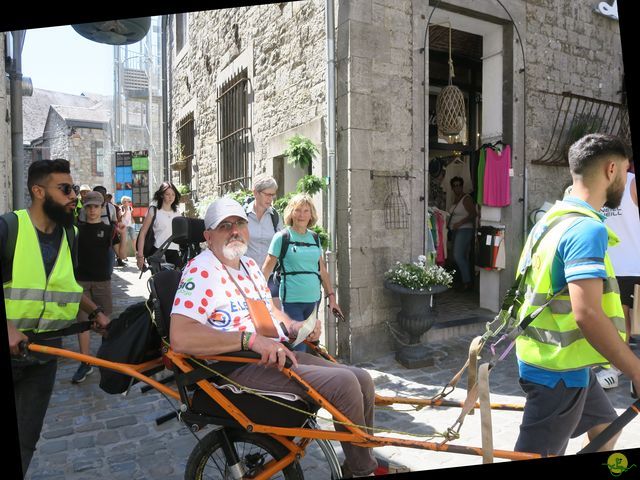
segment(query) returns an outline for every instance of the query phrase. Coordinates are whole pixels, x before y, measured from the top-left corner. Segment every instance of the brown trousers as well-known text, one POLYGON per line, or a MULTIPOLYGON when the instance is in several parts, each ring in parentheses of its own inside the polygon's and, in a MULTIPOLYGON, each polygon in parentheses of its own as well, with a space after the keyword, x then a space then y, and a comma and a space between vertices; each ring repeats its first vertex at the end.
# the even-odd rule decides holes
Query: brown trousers
MULTIPOLYGON (((373 427, 375 391, 373 381, 365 370, 350 366, 330 362, 316 356, 302 352, 294 352, 298 361, 298 367, 294 368, 295 372, 312 386, 354 424, 373 427)), ((252 364, 239 368, 228 376, 241 385, 252 388, 292 393, 304 398, 308 398, 300 386, 273 367, 252 364)), ((377 463, 370 448, 358 447, 346 442, 341 442, 345 454, 347 467, 355 476, 367 475, 375 470, 377 463)), ((336 431, 348 431, 345 426, 334 423, 336 431)))

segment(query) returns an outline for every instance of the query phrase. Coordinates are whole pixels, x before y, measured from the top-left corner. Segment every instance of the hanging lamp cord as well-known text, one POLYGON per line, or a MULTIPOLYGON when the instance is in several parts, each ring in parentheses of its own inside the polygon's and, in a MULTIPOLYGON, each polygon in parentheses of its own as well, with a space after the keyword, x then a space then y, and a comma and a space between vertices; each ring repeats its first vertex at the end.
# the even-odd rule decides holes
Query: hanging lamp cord
POLYGON ((448 62, 449 66, 449 86, 453 85, 452 84, 452 79, 455 75, 454 72, 454 68, 452 58, 451 34, 451 26, 449 23, 449 58, 448 62))

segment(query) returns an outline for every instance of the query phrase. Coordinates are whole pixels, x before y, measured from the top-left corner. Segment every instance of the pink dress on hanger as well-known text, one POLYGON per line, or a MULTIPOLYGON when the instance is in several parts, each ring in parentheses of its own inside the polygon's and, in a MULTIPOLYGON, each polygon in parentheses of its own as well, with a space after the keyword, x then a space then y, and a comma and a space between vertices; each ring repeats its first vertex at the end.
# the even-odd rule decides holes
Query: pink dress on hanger
POLYGON ((510 183, 509 172, 511 168, 511 161, 510 157, 511 150, 509 145, 505 145, 500 153, 491 148, 487 148, 485 152, 485 165, 483 189, 483 204, 488 206, 497 207, 502 207, 510 205, 510 183))

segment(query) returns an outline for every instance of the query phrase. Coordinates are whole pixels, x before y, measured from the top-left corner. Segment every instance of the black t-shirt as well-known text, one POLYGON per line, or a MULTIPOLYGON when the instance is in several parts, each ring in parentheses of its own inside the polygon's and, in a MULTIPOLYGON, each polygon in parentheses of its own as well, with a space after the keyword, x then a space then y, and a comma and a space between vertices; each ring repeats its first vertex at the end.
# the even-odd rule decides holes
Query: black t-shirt
MULTIPOLYGON (((57 259, 63 232, 63 228, 57 224, 54 230, 51 234, 43 233, 36 228, 36 230, 46 274, 47 278, 52 271, 57 259)), ((8 235, 8 226, 4 220, 0 218, 0 252, 4 252, 5 245, 8 235)), ((3 260, 2 265, 2 282, 5 283, 11 278, 12 272, 12 265, 5 265, 3 260)))
POLYGON ((106 281, 111 279, 110 259, 114 225, 108 225, 101 222, 93 224, 85 223, 78 224, 78 265, 76 271, 76 279, 83 281, 106 281))

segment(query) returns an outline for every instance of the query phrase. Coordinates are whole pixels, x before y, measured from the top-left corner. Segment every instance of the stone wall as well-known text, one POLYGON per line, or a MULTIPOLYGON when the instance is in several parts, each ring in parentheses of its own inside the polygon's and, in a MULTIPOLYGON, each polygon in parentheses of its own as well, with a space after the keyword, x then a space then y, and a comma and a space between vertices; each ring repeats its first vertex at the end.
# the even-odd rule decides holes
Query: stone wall
POLYGON ((45 141, 45 146, 50 149, 50 159, 63 158, 69 160, 73 181, 78 184, 87 184, 91 186, 102 185, 106 187, 108 192, 114 193, 115 187, 115 167, 110 138, 107 129, 100 129, 75 127, 76 133, 80 135, 79 141, 71 139, 68 135, 69 128, 64 120, 58 114, 51 114, 48 119, 44 130, 50 133, 51 137, 45 141), (92 155, 92 146, 94 141, 103 141, 104 167, 103 175, 94 174, 94 163, 92 155))
MULTIPOLYGON (((527 69, 527 157, 529 161, 541 157, 549 143, 561 98, 546 92, 561 93, 567 91, 588 97, 620 103, 623 86, 623 63, 618 21, 606 17, 593 11, 598 2, 587 0, 567 2, 558 2, 551 0, 528 0, 527 5, 526 41, 527 69)), ((539 206, 546 200, 552 202, 561 197, 565 187, 571 180, 567 167, 556 167, 531 165, 529 171, 529 204, 531 210, 539 206)))
POLYGON ((382 287, 383 273, 397 261, 407 262, 418 253, 412 244, 413 233, 422 226, 415 204, 421 190, 420 175, 412 150, 414 132, 412 122, 412 77, 413 71, 411 1, 366 0, 362 1, 339 1, 337 15, 337 76, 338 254, 338 266, 341 303, 349 321, 348 325, 339 324, 339 354, 353 360, 368 358, 390 348, 385 322, 394 318, 397 311, 397 300, 382 287), (384 220, 386 202, 405 202, 407 213, 397 212, 396 220, 407 222, 407 228, 387 228, 384 220))
MULTIPOLYGON (((13 206, 12 195, 11 131, 10 114, 10 98, 5 87, 0 90, 0 110, 3 118, 0 124, 0 167, 3 173, 0 177, 0 215, 11 210, 13 206)), ((0 64, 0 78, 6 79, 5 61, 0 64)), ((5 42, 0 40, 0 58, 5 58, 5 42)))
POLYGON ((270 140, 286 131, 305 126, 325 113, 325 75, 326 65, 324 4, 322 0, 285 3, 188 13, 188 44, 177 56, 173 45, 170 51, 172 68, 170 122, 172 133, 172 142, 176 142, 176 123, 189 112, 194 113, 196 135, 194 161, 198 169, 192 186, 200 199, 217 195, 218 171, 216 83, 221 81, 227 67, 235 60, 248 67, 253 91, 253 100, 250 107, 252 123, 252 154, 255 172, 272 171, 273 152, 268 151, 270 140))

